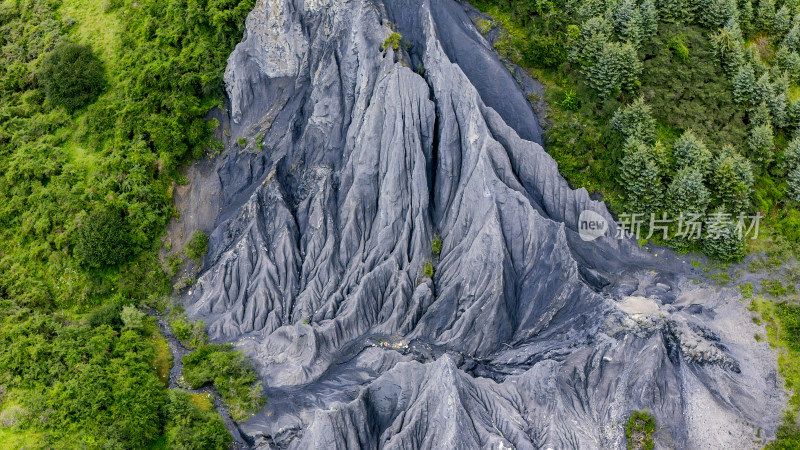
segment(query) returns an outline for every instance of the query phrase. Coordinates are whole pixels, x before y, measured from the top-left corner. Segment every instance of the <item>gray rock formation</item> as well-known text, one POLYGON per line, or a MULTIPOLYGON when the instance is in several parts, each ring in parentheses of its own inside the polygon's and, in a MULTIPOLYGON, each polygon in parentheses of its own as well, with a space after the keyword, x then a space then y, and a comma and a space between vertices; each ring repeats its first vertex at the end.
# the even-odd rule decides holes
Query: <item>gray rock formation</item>
POLYGON ((182 297, 190 316, 205 319, 211 339, 235 343, 256 362, 269 399, 265 410, 241 426, 263 448, 624 448, 624 422, 632 410, 648 409, 657 416, 659 446, 669 448, 743 448, 755 446, 756 429, 769 436, 782 403, 774 360, 766 346, 752 340, 756 330, 734 292, 702 289, 687 282, 681 262, 666 253, 657 258, 614 236, 616 226, 603 204, 591 200, 584 189, 571 190, 544 149, 536 116, 511 75, 471 23, 462 5, 451 0, 259 0, 247 20, 247 34, 230 57, 225 77, 230 104, 222 118, 228 150, 211 165, 198 171, 182 198, 206 198, 206 202, 187 202, 184 214, 211 234, 210 245, 199 280, 182 297), (611 223, 607 235, 588 243, 578 236, 578 217, 583 210, 592 210, 611 223), (397 49, 380 47, 395 30, 404 37, 397 49), (433 257, 430 243, 439 235, 444 245, 440 256, 433 257), (436 268, 432 279, 422 273, 428 261, 436 268))

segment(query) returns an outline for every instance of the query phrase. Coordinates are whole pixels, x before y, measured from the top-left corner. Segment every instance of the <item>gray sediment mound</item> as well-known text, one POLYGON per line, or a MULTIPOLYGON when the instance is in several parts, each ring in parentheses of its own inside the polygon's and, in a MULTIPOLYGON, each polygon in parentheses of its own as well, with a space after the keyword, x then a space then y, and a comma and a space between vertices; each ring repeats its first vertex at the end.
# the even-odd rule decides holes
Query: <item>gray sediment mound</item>
POLYGON ((542 133, 534 112, 519 86, 468 18, 463 5, 451 0, 259 0, 248 18, 246 35, 231 56, 225 76, 229 106, 219 113, 226 152, 192 172, 191 184, 182 192, 184 217, 211 237, 199 279, 182 297, 190 316, 206 321, 211 339, 234 343, 256 363, 269 399, 263 411, 240 427, 262 448, 624 448, 624 423, 632 410, 651 410, 659 424, 656 439, 661 448, 745 448, 758 446, 757 430, 770 437, 784 400, 770 349, 752 338, 757 331, 734 290, 705 289, 687 281, 682 263, 665 251, 658 258, 615 236, 616 225, 604 205, 569 187, 542 146, 542 133), (577 217, 589 209, 610 223, 607 235, 587 243, 579 237, 577 217), (394 32, 403 35, 396 48, 384 42, 394 32), (442 253, 434 257, 430 244, 439 235, 442 253), (436 269, 432 278, 423 274, 428 262, 436 269))

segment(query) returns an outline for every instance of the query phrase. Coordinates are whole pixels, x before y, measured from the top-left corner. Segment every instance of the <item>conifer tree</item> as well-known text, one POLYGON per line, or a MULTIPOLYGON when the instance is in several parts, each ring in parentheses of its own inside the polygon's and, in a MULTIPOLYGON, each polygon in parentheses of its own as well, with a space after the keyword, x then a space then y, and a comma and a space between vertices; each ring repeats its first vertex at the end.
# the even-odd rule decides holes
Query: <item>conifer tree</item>
POLYGON ((754 91, 756 81, 754 72, 751 64, 743 64, 737 71, 733 79, 733 83, 734 99, 737 103, 745 105, 751 104, 755 98, 754 91))
POLYGON ((750 150, 751 159, 761 166, 766 167, 774 158, 774 134, 771 124, 763 124, 752 127, 747 143, 750 150))
POLYGON ((737 11, 737 7, 736 0, 698 0, 698 9, 697 20, 700 24, 710 28, 717 28, 722 26, 731 19, 736 19, 737 11))
POLYGON ((660 209, 663 189, 659 165, 651 151, 650 147, 638 140, 631 138, 626 144, 623 157, 619 167, 619 181, 626 193, 628 204, 634 213, 643 213, 654 212, 660 209))
POLYGON ((654 0, 644 0, 640 6, 642 21, 642 28, 643 38, 650 39, 656 35, 659 18, 654 0))
POLYGON ((632 92, 635 87, 643 68, 635 47, 630 43, 607 42, 595 63, 584 67, 584 72, 590 85, 599 92, 601 97, 617 96, 621 90, 632 92))
POLYGON ((589 19, 580 26, 578 37, 570 50, 570 60, 575 63, 583 67, 593 65, 607 43, 612 32, 612 27, 603 17, 597 16, 589 19))
POLYGON ((730 220, 731 214, 723 209, 719 208, 710 216, 712 224, 707 222, 705 227, 706 231, 703 240, 703 248, 706 254, 723 261, 738 261, 745 255, 745 248, 743 238, 737 234, 735 220, 730 220), (724 223, 721 219, 718 223, 714 223, 713 217, 728 217, 724 223))
POLYGON ((700 138, 698 138, 692 130, 687 130, 676 140, 673 150, 673 155, 676 165, 679 170, 687 167, 697 169, 703 176, 709 172, 712 157, 711 153, 700 138))
POLYGON ((740 1, 738 10, 739 14, 738 20, 742 29, 749 32, 752 28, 754 17, 754 12, 753 5, 751 0, 743 0, 745 1, 740 1))
POLYGON ((787 146, 786 150, 784 152, 784 164, 787 170, 790 171, 796 168, 800 167, 800 135, 797 135, 787 146))
POLYGON ((786 193, 787 197, 796 202, 800 202, 800 168, 796 168, 789 172, 787 179, 787 191, 786 193))
POLYGON ((666 206, 670 213, 676 216, 682 213, 686 213, 703 214, 711 200, 711 196, 709 191, 703 183, 703 174, 697 168, 691 167, 684 167, 677 172, 668 189, 666 206))
POLYGON ((688 0, 657 0, 657 8, 661 19, 667 22, 689 22, 693 20, 694 16, 688 0))
POLYGON ((713 36, 712 40, 714 47, 715 55, 720 62, 725 72, 729 77, 733 77, 744 62, 744 49, 742 43, 742 32, 735 18, 731 18, 727 23, 726 26, 713 36))
POLYGON ((615 5, 611 13, 611 20, 614 30, 622 41, 630 42, 636 46, 641 43, 643 32, 642 27, 643 19, 639 8, 634 0, 623 0, 615 5))
POLYGON ((792 27, 785 37, 781 45, 790 51, 800 52, 800 13, 794 18, 794 23, 792 27))
POLYGON ((775 55, 775 64, 787 73, 790 81, 800 85, 800 53, 788 50, 787 48, 781 45, 775 55))
POLYGON ((771 29, 775 19, 775 4, 774 0, 759 0, 755 16, 755 24, 758 29, 764 31, 771 31, 771 29))
POLYGON ((745 212, 750 203, 750 195, 754 181, 752 166, 746 158, 735 152, 731 146, 726 146, 713 161, 712 183, 716 197, 728 211, 737 214, 745 212))
POLYGON ((772 27, 772 28, 776 35, 783 37, 787 33, 789 32, 792 26, 792 18, 789 9, 785 4, 776 12, 772 27))
POLYGON ((770 110, 766 102, 762 102, 757 106, 753 108, 748 111, 748 115, 749 121, 752 126, 768 125, 772 123, 772 119, 771 117, 770 110))
POLYGON ((800 100, 798 100, 792 103, 787 108, 787 126, 795 129, 795 135, 800 134, 800 100))
POLYGON ((656 133, 656 122, 652 115, 651 107, 644 101, 643 97, 639 97, 629 105, 622 107, 615 113, 610 122, 611 128, 619 132, 626 140, 631 137, 651 146, 655 141, 656 133))
POLYGON ((763 102, 767 102, 774 96, 774 92, 773 85, 770 80, 768 72, 764 72, 758 79, 754 87, 753 94, 753 99, 756 104, 763 102))

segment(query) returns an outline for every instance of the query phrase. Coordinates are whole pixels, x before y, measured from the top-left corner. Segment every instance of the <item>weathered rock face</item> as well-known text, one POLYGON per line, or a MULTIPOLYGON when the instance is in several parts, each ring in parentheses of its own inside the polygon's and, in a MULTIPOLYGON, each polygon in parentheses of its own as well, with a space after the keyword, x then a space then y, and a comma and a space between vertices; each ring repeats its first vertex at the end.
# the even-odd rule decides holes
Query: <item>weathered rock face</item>
POLYGON ((269 398, 265 411, 241 426, 261 447, 320 448, 624 448, 623 423, 632 409, 650 409, 659 420, 659 445, 676 448, 752 447, 757 427, 770 432, 782 401, 771 354, 752 339, 755 329, 734 293, 700 289, 685 281, 679 261, 669 256, 653 257, 614 237, 615 226, 603 204, 591 200, 585 190, 572 190, 560 176, 555 162, 544 152, 535 115, 515 81, 474 28, 461 5, 451 0, 260 0, 248 18, 246 37, 230 57, 225 76, 230 103, 226 132, 228 148, 212 170, 202 170, 192 184, 214 187, 196 190, 214 198, 189 217, 207 217, 208 204, 218 207, 218 216, 201 224, 212 235, 202 274, 183 299, 191 316, 205 320, 212 339, 233 342, 256 362, 269 398), (608 235, 587 243, 578 236, 578 215, 588 209, 610 222, 608 235), (394 29, 404 37, 397 49, 380 49, 394 29), (443 243, 440 257, 432 256, 431 243, 439 235, 443 243), (430 279, 422 271, 429 261, 436 271, 430 279), (249 141, 245 149, 235 144, 240 137, 249 141))

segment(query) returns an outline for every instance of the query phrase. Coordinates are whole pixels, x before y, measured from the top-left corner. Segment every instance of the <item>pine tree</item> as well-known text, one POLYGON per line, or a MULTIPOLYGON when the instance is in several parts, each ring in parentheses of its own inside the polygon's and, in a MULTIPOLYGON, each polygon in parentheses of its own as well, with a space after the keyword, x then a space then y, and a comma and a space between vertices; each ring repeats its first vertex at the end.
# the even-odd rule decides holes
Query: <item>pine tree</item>
POLYGON ((677 23, 682 22, 691 22, 694 18, 693 12, 688 0, 657 0, 657 8, 661 19, 667 22, 673 22, 677 23))
POLYGON ((753 6, 751 0, 740 1, 739 10, 739 22, 744 31, 748 32, 752 29, 752 25, 754 17, 754 11, 753 6))
POLYGON ((586 0, 579 2, 579 4, 577 11, 579 21, 585 21, 593 17, 601 16, 606 10, 606 4, 605 0, 586 0))
POLYGON ((699 0, 697 20, 700 24, 709 28, 717 28, 722 26, 731 19, 736 19, 737 9, 736 0, 699 0))
POLYGON ((599 16, 590 18, 580 26, 578 37, 570 49, 570 60, 582 67, 586 67, 594 65, 607 43, 612 32, 612 27, 604 18, 599 16))
POLYGON ((760 53, 756 44, 752 43, 745 46, 745 63, 748 63, 752 65, 755 72, 758 73, 763 73, 769 70, 769 66, 761 59, 760 53))
POLYGON ((703 214, 711 200, 710 192, 703 183, 703 175, 700 171, 693 167, 684 167, 677 172, 668 189, 666 206, 670 213, 676 217, 682 213, 686 213, 703 214))
POLYGON ((790 51, 800 52, 800 13, 794 18, 794 24, 784 39, 781 45, 786 48, 790 51))
POLYGON ((759 0, 756 12, 755 19, 757 29, 764 31, 771 31, 771 29, 775 19, 775 4, 774 0, 759 0))
POLYGON ((625 191, 628 205, 632 208, 631 212, 638 213, 656 212, 661 207, 661 198, 663 190, 659 165, 649 147, 645 144, 632 138, 626 143, 625 152, 619 167, 619 181, 625 191))
POLYGON ((800 134, 800 99, 791 104, 787 109, 787 126, 795 129, 795 134, 800 134))
POLYGON ((654 0, 644 0, 640 6, 642 21, 642 31, 644 39, 650 39, 656 35, 658 26, 659 17, 654 0))
POLYGON ((796 168, 789 172, 787 179, 787 191, 786 193, 787 197, 796 202, 800 202, 800 168, 796 168))
POLYGON ((768 104, 774 125, 779 128, 784 128, 788 125, 787 104, 786 94, 785 91, 779 91, 776 89, 776 93, 770 100, 768 104))
POLYGON ((715 55, 720 62, 726 74, 730 77, 734 76, 739 68, 741 67, 744 61, 744 49, 742 43, 742 33, 736 20, 733 18, 728 21, 727 25, 711 38, 714 47, 715 55))
POLYGON ((630 43, 607 42, 598 58, 594 64, 584 68, 584 72, 590 85, 597 90, 601 97, 617 96, 623 90, 633 92, 643 67, 635 47, 630 43))
POLYGON ((764 72, 759 78, 756 82, 753 93, 753 97, 754 103, 758 104, 762 102, 767 102, 775 95, 773 85, 770 81, 769 74, 768 72, 764 72))
POLYGON ((673 155, 676 166, 679 170, 685 168, 694 168, 704 175, 709 172, 712 155, 701 139, 696 136, 692 130, 686 130, 676 141, 673 148, 673 155))
POLYGON ((739 236, 736 230, 734 220, 730 219, 731 214, 720 208, 708 217, 712 218, 716 217, 728 217, 727 222, 721 222, 717 225, 706 222, 706 233, 703 239, 703 248, 706 254, 723 261, 730 262, 737 261, 743 258, 745 252, 745 248, 743 238, 739 236))
POLYGON ((651 107, 644 101, 643 97, 639 97, 629 105, 622 107, 615 113, 610 122, 611 128, 621 133, 626 140, 632 137, 646 144, 651 145, 655 142, 656 132, 656 122, 652 115, 651 107))
POLYGON ((772 28, 776 35, 780 36, 784 36, 791 29, 792 25, 792 19, 791 14, 787 6, 783 5, 776 13, 772 26, 772 28))
POLYGON ((788 50, 787 48, 781 45, 775 55, 775 64, 787 73, 790 81, 800 85, 800 53, 788 50))
POLYGON ((739 68, 733 80, 734 99, 737 103, 745 105, 751 104, 755 96, 754 93, 754 89, 756 81, 752 65, 746 64, 739 68))
POLYGON ((643 33, 642 26, 643 19, 640 12, 639 8, 634 0, 622 0, 613 10, 611 14, 611 22, 616 33, 620 36, 621 40, 630 42, 637 47, 641 42, 643 33))
POLYGON ((713 163, 712 182, 716 198, 722 203, 725 208, 735 214, 744 213, 750 204, 749 200, 754 180, 752 166, 746 158, 735 152, 732 147, 726 146, 715 159, 713 163))
POLYGON ((748 116, 750 124, 754 126, 768 125, 772 123, 772 120, 770 110, 766 102, 762 102, 757 106, 753 108, 748 111, 748 116))
POLYGON ((787 171, 790 171, 797 168, 800 168, 800 135, 798 135, 788 144, 786 149, 784 152, 784 164, 787 171))
POLYGON ((747 143, 751 153, 751 159, 762 167, 766 167, 774 158, 774 134, 771 124, 755 125, 751 130, 747 143))

